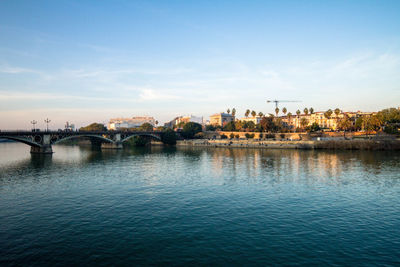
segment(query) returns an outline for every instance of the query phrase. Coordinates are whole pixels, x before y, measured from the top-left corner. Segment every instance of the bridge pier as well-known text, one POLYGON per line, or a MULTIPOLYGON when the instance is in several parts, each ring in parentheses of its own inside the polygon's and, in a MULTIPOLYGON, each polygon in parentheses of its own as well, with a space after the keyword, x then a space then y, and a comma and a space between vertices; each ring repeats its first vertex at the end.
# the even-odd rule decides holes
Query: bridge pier
POLYGON ((102 143, 101 146, 102 149, 122 149, 123 147, 122 143, 121 142, 118 142, 114 143, 102 143))
POLYGON ((31 147, 30 153, 35 154, 52 154, 53 152, 52 147, 51 145, 48 145, 40 147, 32 146, 31 147))

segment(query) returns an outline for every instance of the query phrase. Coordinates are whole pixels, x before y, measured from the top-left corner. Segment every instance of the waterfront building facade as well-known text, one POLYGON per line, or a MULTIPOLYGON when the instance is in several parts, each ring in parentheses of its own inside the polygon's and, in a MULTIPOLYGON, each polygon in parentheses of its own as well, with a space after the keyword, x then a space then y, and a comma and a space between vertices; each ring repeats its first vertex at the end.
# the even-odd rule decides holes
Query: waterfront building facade
POLYGON ((190 122, 194 122, 203 125, 203 117, 199 117, 191 115, 189 116, 179 116, 170 121, 165 123, 164 126, 170 128, 174 128, 179 125, 182 124, 190 122))
POLYGON ((219 126, 223 127, 225 125, 230 122, 235 121, 235 116, 232 115, 227 113, 218 113, 210 116, 210 124, 215 126, 219 126))
POLYGON ((340 120, 347 116, 352 124, 353 126, 358 117, 367 116, 371 116, 377 113, 371 112, 364 112, 358 111, 356 112, 342 112, 337 115, 334 113, 328 118, 324 116, 325 112, 315 112, 311 114, 292 115, 291 117, 285 116, 280 117, 282 120, 282 122, 291 128, 294 129, 310 126, 314 123, 316 123, 323 129, 330 129, 335 130, 338 128, 338 124, 340 120), (306 121, 305 126, 302 125, 302 121, 306 121))
POLYGON ((147 123, 151 124, 153 127, 155 124, 155 120, 153 117, 147 116, 136 116, 138 117, 126 118, 116 118, 110 119, 109 123, 107 128, 110 130, 118 130, 124 128, 136 128, 141 126, 142 124, 147 123))

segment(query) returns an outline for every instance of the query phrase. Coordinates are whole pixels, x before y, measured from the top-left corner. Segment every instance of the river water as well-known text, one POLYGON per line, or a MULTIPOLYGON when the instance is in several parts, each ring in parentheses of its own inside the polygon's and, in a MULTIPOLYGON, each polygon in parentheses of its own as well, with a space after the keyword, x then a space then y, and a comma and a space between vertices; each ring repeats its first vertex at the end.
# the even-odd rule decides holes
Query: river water
POLYGON ((159 147, 101 151, 79 146, 54 146, 55 153, 51 156, 30 155, 28 145, 4 142, 0 147, 0 265, 27 265, 31 266, 74 265, 270 265, 392 266, 400 266, 400 153, 357 151, 350 152, 208 148, 165 148, 159 147))

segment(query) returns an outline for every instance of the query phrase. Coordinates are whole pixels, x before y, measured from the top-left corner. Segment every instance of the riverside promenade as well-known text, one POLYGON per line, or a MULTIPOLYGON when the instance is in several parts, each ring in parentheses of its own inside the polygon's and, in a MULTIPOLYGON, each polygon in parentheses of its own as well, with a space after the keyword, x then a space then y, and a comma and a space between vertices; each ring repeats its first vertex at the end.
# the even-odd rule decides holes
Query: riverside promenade
POLYGON ((192 140, 187 140, 177 141, 177 146, 200 147, 215 147, 248 148, 273 149, 322 149, 345 150, 395 150, 400 151, 400 140, 314 140, 306 141, 304 140, 294 141, 250 140, 232 140, 226 139, 220 140, 198 139, 194 139, 192 140))

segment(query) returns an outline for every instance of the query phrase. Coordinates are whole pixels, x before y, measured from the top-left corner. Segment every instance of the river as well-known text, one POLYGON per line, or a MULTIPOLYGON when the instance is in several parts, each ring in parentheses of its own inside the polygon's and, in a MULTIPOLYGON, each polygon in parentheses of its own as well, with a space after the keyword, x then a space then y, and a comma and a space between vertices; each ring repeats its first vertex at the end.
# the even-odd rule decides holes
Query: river
POLYGON ((51 156, 30 155, 28 146, 16 143, 1 143, 0 148, 0 265, 27 265, 31 266, 56 265, 294 265, 400 266, 400 152, 267 150, 233 148, 168 148, 158 147, 115 150, 97 150, 87 147, 57 145, 53 147, 55 153, 51 156))

